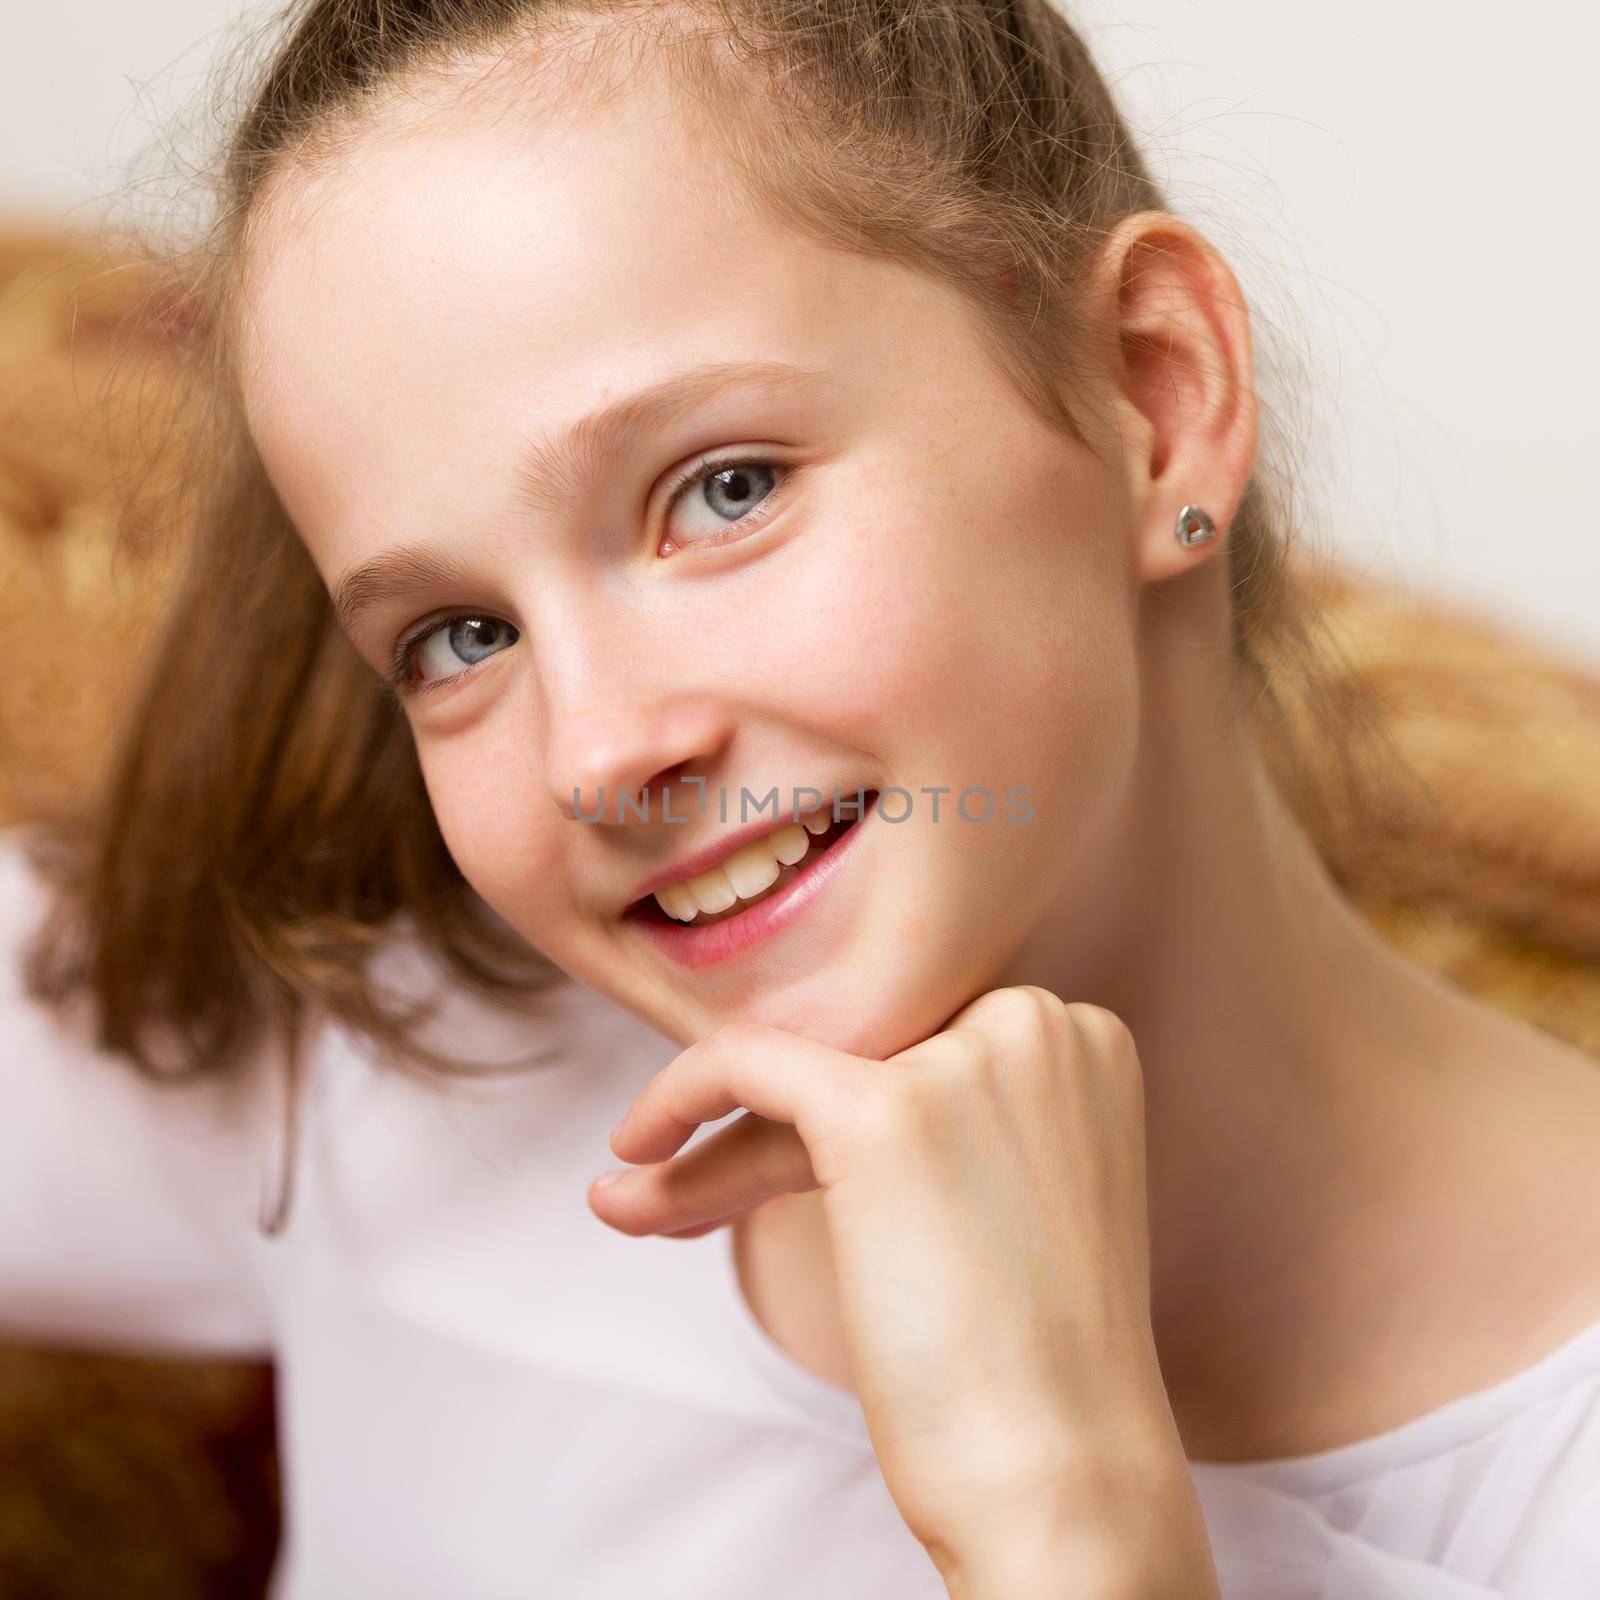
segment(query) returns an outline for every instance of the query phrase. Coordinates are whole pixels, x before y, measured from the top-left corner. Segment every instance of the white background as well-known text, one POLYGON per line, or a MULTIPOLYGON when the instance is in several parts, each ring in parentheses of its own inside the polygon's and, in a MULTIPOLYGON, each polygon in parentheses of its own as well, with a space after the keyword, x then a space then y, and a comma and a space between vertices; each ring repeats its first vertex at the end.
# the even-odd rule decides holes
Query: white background
MULTIPOLYGON (((1308 542, 1382 581, 1451 596, 1550 647, 1600 666, 1600 493, 1595 482, 1600 347, 1595 166, 1600 28, 1594 7, 1535 0, 1510 10, 1352 0, 1326 5, 1234 0, 1065 0, 1147 146, 1177 210, 1213 237, 1232 262, 1252 303, 1262 395, 1301 442, 1308 542)), ((110 204, 147 210, 162 203, 159 173, 175 125, 204 128, 204 89, 212 54, 273 12, 238 0, 78 0, 70 5, 4 0, 0 34, 0 213, 95 228, 110 204)))

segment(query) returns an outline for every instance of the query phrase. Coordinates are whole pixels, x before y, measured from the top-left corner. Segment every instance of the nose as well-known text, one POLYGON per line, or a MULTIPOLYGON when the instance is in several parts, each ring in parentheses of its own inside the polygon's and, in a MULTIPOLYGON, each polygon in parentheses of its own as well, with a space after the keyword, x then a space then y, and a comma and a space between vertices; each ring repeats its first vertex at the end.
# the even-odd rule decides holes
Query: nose
MULTIPOLYGON (((553 799, 566 819, 613 824, 660 818, 663 790, 687 777, 707 777, 734 734, 731 709, 706 696, 650 700, 633 708, 573 711, 553 733, 549 750, 549 770, 553 799)), ((674 809, 683 812, 683 797, 673 794, 674 809)))

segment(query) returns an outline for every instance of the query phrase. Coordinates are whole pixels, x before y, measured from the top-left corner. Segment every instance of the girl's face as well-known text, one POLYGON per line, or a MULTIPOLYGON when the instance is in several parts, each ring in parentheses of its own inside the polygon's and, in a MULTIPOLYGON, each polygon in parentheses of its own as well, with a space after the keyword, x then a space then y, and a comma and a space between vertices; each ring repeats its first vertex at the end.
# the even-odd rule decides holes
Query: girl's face
POLYGON ((556 963, 685 1044, 734 1017, 785 1027, 860 1053, 886 1055, 924 1037, 991 981, 1080 874, 1123 800, 1136 737, 1136 538, 1114 470, 1034 417, 981 348, 964 301, 904 267, 836 252, 758 215, 660 86, 641 81, 601 110, 480 97, 378 125, 313 175, 279 173, 247 286, 242 382, 250 425, 269 474, 372 669, 384 675, 409 639, 404 704, 439 825, 458 866, 483 899, 556 963), (879 804, 775 892, 702 933, 665 917, 649 889, 833 797, 878 791, 879 804))

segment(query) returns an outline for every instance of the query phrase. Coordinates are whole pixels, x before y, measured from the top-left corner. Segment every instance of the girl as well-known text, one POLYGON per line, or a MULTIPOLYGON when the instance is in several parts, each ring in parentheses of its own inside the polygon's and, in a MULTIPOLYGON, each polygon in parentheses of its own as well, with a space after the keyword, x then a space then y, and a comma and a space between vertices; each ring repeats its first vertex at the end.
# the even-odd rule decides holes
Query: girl
MULTIPOLYGON (((105 802, 60 866, 66 893, 5 1016, 12 1127, 4 1306, 14 1327, 276 1357, 289 1528, 277 1595, 1042 1597, 1593 1596, 1600 1587, 1600 1083, 1587 1056, 1474 1002, 1384 945, 1332 884, 1262 758, 1282 704, 1318 682, 1262 472, 1248 310, 1216 248, 1166 209, 1080 40, 1044 0, 573 0, 304 0, 227 145, 215 226, 189 257, 206 505, 195 554, 105 802), (157 1094, 117 1057, 189 1078, 157 1094), (246 1215, 265 1173, 267 1227, 246 1215)), ((14 852, 5 894, 30 930, 35 880, 14 852)))

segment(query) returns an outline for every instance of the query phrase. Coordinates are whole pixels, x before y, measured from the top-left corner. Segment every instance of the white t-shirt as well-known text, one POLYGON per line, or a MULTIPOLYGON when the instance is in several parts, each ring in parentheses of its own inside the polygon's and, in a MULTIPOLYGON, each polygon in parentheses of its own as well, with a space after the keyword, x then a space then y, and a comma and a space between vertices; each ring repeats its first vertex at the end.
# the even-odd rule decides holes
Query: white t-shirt
MULTIPOLYGON (((944 1584, 887 1495, 855 1396, 795 1363, 758 1325, 737 1283, 727 1228, 690 1240, 622 1236, 595 1219, 584 1199, 590 1179, 613 1164, 608 1132, 677 1046, 593 991, 568 983, 537 1030, 457 990, 429 1036, 489 1062, 548 1048, 548 1064, 450 1092, 373 1059, 362 1041, 324 1023, 308 1060, 290 1225, 273 1239, 255 1226, 262 1189, 274 1186, 283 1077, 265 1056, 235 1077, 160 1087, 92 1047, 86 1007, 63 1017, 22 995, 15 956, 46 904, 14 829, 0 838, 0 1328, 20 1337, 199 1352, 270 1352, 277 1361, 286 1525, 274 1600, 439 1600, 610 1600, 637 1593, 666 1600, 945 1600, 944 1584)), ((1283 1461, 1192 1465, 1227 1600, 1482 1600, 1596 1600, 1600 1595, 1600 1324, 1505 1381, 1353 1445, 1283 1461)))

